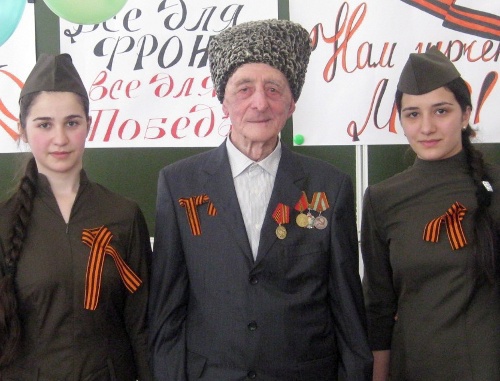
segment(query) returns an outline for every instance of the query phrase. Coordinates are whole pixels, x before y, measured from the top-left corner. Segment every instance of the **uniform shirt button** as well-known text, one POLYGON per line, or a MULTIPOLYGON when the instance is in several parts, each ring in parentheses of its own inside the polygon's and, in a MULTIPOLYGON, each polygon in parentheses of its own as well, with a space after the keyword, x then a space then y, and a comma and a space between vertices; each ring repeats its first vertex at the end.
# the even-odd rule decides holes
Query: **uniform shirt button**
POLYGON ((247 374, 248 379, 256 379, 257 375, 255 371, 249 371, 247 374))
POLYGON ((256 322, 255 321, 251 321, 248 325, 248 329, 251 331, 255 331, 257 328, 258 327, 256 322))
POLYGON ((257 276, 250 276, 249 281, 251 285, 255 285, 259 282, 257 276))

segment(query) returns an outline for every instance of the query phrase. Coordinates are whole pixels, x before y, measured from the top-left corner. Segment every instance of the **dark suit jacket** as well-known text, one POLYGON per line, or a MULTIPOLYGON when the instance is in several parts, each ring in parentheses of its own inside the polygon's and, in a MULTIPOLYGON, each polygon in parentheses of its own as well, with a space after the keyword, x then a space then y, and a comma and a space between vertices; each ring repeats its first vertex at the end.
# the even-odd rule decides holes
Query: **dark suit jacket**
POLYGON ((250 379, 267 380, 336 380, 337 372, 342 380, 371 380, 372 359, 365 335, 365 317, 358 268, 358 250, 352 182, 348 176, 327 163, 294 153, 284 146, 273 190, 262 229, 257 258, 254 262, 235 190, 225 143, 218 148, 167 166, 160 173, 158 187, 156 225, 150 298, 150 340, 155 380, 176 381, 200 379, 217 381, 250 379), (322 213, 328 220, 328 227, 324 230, 301 228, 295 222, 297 212, 294 208, 303 190, 311 200, 313 192, 326 192, 330 207, 322 213), (285 225, 288 232, 286 239, 279 240, 275 233, 277 224, 271 215, 279 202, 290 206, 290 223, 285 225), (205 201, 191 199, 196 213, 186 213, 190 208, 181 206, 179 200, 206 194, 205 201))

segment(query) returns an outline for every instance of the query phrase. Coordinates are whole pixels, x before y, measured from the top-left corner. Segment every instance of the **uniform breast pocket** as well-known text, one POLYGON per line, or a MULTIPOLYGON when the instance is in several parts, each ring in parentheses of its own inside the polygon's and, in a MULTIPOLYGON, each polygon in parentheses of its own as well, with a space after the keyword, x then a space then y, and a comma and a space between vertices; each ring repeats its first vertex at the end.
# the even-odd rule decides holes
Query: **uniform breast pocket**
POLYGON ((293 257, 312 256, 317 255, 325 251, 324 245, 320 242, 311 242, 309 243, 304 243, 289 245, 283 245, 282 250, 285 256, 289 257, 293 257))
POLYGON ((307 244, 283 246, 278 259, 283 287, 289 292, 299 289, 307 283, 321 282, 326 279, 329 260, 328 251, 325 245, 316 242, 307 244))

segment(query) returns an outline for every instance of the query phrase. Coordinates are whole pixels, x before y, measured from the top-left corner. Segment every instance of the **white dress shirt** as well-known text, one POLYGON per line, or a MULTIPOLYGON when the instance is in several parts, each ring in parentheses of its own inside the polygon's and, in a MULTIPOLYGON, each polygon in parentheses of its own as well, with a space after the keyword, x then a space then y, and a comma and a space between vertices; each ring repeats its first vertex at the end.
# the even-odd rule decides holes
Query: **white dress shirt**
POLYGON ((274 151, 264 159, 258 162, 253 161, 237 149, 228 137, 226 141, 226 146, 237 196, 251 247, 254 259, 256 259, 259 245, 261 229, 274 184, 281 155, 281 141, 279 141, 274 151))

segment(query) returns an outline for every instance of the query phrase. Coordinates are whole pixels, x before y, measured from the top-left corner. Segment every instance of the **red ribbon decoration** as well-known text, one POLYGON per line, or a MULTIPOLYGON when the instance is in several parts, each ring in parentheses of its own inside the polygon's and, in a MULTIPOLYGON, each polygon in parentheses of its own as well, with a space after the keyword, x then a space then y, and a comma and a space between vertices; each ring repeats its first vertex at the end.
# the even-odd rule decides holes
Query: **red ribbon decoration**
POLYGON ((290 207, 282 203, 279 203, 275 209, 272 216, 275 221, 280 225, 284 224, 289 223, 290 211, 290 207))
POLYGON ((305 210, 310 208, 305 191, 302 191, 302 193, 301 197, 294 207, 294 209, 302 213, 305 210))
POLYGON ((326 194, 325 192, 315 192, 313 195, 311 205, 311 209, 312 209, 320 213, 329 208, 329 205, 326 194))
POLYGON ((109 244, 113 236, 107 227, 101 226, 100 228, 84 229, 82 235, 82 242, 91 248, 87 267, 86 278, 85 295, 84 308, 90 310, 96 310, 100 294, 105 255, 110 255, 114 260, 125 287, 132 293, 136 291, 142 283, 141 279, 135 274, 120 256, 116 250, 109 244))

